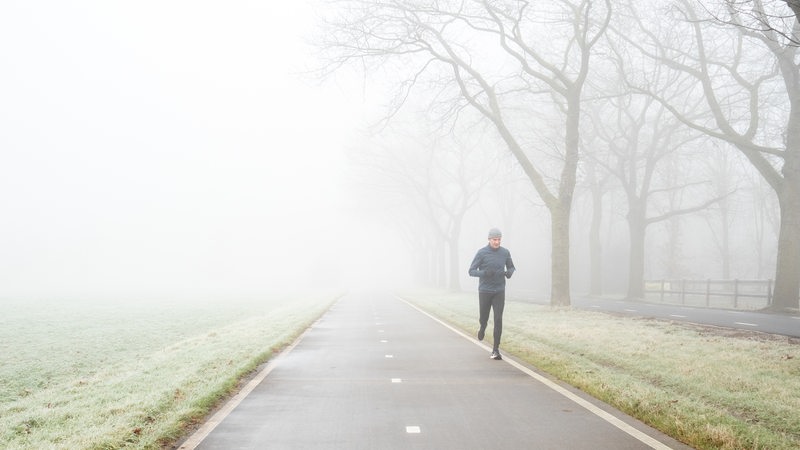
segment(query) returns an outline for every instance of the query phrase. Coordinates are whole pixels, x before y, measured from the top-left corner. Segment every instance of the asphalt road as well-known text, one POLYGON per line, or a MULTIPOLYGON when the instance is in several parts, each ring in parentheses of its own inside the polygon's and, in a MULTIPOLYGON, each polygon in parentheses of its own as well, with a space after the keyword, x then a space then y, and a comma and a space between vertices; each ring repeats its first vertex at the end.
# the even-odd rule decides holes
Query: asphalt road
POLYGON ((387 294, 362 293, 345 296, 292 347, 271 361, 258 376, 179 448, 184 449, 518 449, 684 449, 689 448, 594 399, 558 383, 506 356, 502 362, 488 359, 490 347, 451 328, 397 298, 387 294))
MULTIPOLYGON (((678 321, 683 322, 776 334, 794 337, 800 337, 800 315, 773 314, 750 311, 704 308, 676 305, 629 301, 618 299, 573 296, 571 300, 572 306, 577 308, 636 316, 678 321)), ((526 301, 537 303, 544 302, 530 299, 533 297, 523 294, 515 294, 513 300, 526 301)))

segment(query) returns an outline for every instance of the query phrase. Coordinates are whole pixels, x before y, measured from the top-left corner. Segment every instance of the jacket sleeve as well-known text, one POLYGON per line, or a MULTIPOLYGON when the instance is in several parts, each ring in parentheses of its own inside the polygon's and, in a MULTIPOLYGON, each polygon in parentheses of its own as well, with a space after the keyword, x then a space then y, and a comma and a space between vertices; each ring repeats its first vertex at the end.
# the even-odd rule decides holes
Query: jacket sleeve
POLYGON ((505 271, 506 278, 511 278, 516 269, 515 268, 515 267, 509 251, 509 253, 507 257, 505 265, 506 265, 506 273, 505 271))
POLYGON ((479 251, 475 256, 469 268, 469 275, 473 277, 479 277, 483 275, 483 271, 479 270, 479 268, 481 261, 481 255, 479 251))

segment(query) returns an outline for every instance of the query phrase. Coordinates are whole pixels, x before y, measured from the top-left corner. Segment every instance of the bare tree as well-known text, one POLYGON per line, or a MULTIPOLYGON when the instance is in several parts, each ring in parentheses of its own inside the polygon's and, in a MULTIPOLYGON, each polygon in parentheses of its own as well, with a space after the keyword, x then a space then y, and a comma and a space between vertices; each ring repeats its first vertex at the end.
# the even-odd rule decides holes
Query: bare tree
MULTIPOLYGON (((479 138, 467 143, 455 137, 451 140, 438 143, 433 155, 438 153, 439 157, 431 161, 427 170, 439 172, 441 176, 439 186, 426 184, 417 186, 426 201, 425 204, 430 218, 440 218, 433 222, 438 236, 448 245, 448 288, 452 291, 459 291, 460 268, 459 245, 464 216, 471 207, 475 205, 483 188, 490 182, 492 177, 497 171, 496 164, 481 160, 476 164, 473 155, 480 154, 483 149, 476 147, 475 143, 480 143, 479 138)), ((428 180, 438 179, 434 173, 429 173, 428 180)), ((482 156, 487 156, 485 151, 482 156)), ((469 132, 464 135, 470 136, 469 132)))
POLYGON ((767 278, 769 272, 774 272, 775 251, 770 243, 776 241, 780 231, 779 208, 776 204, 777 200, 773 191, 766 185, 766 181, 759 175, 752 177, 747 177, 748 190, 752 199, 753 209, 752 221, 754 253, 755 265, 755 273, 757 278, 767 278))
MULTIPOLYGON (((659 221, 664 233, 663 242, 655 253, 657 257, 651 263, 659 262, 664 276, 659 278, 676 279, 691 277, 693 267, 689 265, 686 256, 687 242, 684 223, 686 218, 681 215, 673 215, 665 220, 659 221)), ((661 184, 665 186, 673 186, 679 184, 679 175, 681 171, 681 158, 667 158, 662 164, 668 167, 659 174, 663 180, 661 184)), ((661 192, 663 198, 660 203, 664 203, 663 210, 673 210, 679 208, 684 202, 684 190, 675 189, 661 192)))
POLYGON ((569 222, 578 164, 582 91, 588 75, 591 51, 605 31, 611 14, 611 1, 565 0, 532 3, 524 1, 511 3, 485 0, 457 1, 346 0, 331 2, 342 14, 329 18, 319 46, 327 52, 332 70, 354 61, 376 71, 389 61, 400 64, 391 69, 406 77, 400 81, 395 110, 402 106, 414 87, 426 83, 432 94, 431 107, 441 111, 443 118, 454 117, 467 106, 476 110, 491 122, 548 208, 552 223, 551 304, 570 305, 569 258, 569 222), (541 134, 550 131, 537 128, 546 125, 541 115, 544 109, 561 114, 559 142, 549 149, 542 143, 541 134))
MULTIPOLYGON (((601 105, 596 105, 591 114, 597 141, 603 142, 607 152, 602 156, 597 152, 591 157, 618 181, 625 195, 628 207, 627 216, 629 235, 629 264, 627 297, 632 298, 642 298, 644 294, 645 252, 646 232, 650 225, 678 216, 701 211, 720 198, 694 200, 690 205, 674 204, 656 213, 653 203, 658 196, 670 196, 677 192, 691 188, 696 182, 685 177, 673 177, 669 183, 659 185, 655 179, 659 170, 669 170, 670 166, 660 164, 665 158, 676 153, 697 137, 698 133, 691 133, 651 96, 623 93, 605 99, 601 105)), ((621 70, 625 64, 620 57, 617 62, 621 70)))
MULTIPOLYGON (((603 275, 602 271, 603 263, 603 248, 601 236, 601 226, 603 222, 604 203, 603 199, 608 190, 610 176, 607 171, 603 171, 593 158, 585 158, 582 166, 584 175, 583 179, 590 196, 591 204, 591 215, 589 229, 589 295, 601 296, 603 292, 603 275)), ((596 144, 592 146, 596 153, 596 144)))
MULTIPOLYGON (((715 208, 710 208, 704 217, 711 231, 710 239, 719 257, 720 265, 720 274, 723 279, 732 279, 732 274, 731 264, 733 259, 732 236, 735 220, 741 214, 737 214, 738 205, 734 202, 730 196, 736 189, 737 179, 739 175, 736 170, 737 163, 736 154, 731 152, 727 149, 716 149, 707 153, 711 158, 705 161, 704 167, 712 181, 712 188, 718 196, 722 197, 715 208)), ((710 141, 708 147, 715 147, 720 141, 710 141)))
POLYGON ((699 2, 700 6, 712 17, 719 22, 738 27, 742 27, 754 32, 766 32, 779 35, 781 39, 793 45, 800 45, 800 36, 792 24, 800 17, 800 0, 720 0, 699 2))
POLYGON ((430 284, 459 291, 459 244, 464 216, 478 201, 480 192, 490 183, 497 170, 497 163, 482 148, 487 145, 487 137, 474 127, 457 133, 439 136, 426 129, 425 123, 414 122, 403 124, 398 122, 404 132, 393 132, 395 127, 387 128, 380 136, 372 136, 366 144, 351 152, 354 162, 367 172, 355 178, 368 182, 370 192, 380 194, 369 201, 377 205, 390 202, 390 207, 383 213, 393 215, 392 221, 403 229, 410 245, 419 259, 417 266, 421 271, 420 276, 430 284), (419 247, 421 236, 433 236, 433 240, 419 247))
MULTIPOLYGON (((781 218, 776 269, 773 308, 777 310, 797 309, 800 290, 800 71, 797 61, 797 46, 791 37, 796 35, 797 21, 793 20, 782 32, 776 32, 784 25, 770 21, 772 27, 757 30, 744 24, 739 9, 728 9, 724 24, 709 16, 702 18, 693 0, 675 0, 677 18, 670 22, 670 29, 661 28, 653 22, 640 22, 641 33, 627 42, 642 55, 658 64, 691 77, 697 87, 693 90, 685 85, 673 87, 685 91, 683 100, 656 95, 656 99, 684 124, 696 130, 731 144, 741 152, 775 191, 780 204, 781 218), (685 109, 684 104, 694 102, 698 97, 703 99, 709 114, 699 115, 685 109)), ((753 12, 765 11, 761 0, 752 0, 753 12)))

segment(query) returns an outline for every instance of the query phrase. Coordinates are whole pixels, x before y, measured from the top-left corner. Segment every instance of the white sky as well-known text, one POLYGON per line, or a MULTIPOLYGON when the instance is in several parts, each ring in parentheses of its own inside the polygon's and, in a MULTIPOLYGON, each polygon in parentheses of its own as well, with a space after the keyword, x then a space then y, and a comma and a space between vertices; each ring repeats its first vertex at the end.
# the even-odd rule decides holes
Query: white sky
POLYGON ((343 232, 337 215, 340 205, 341 146, 361 121, 362 92, 327 83, 324 88, 291 75, 307 66, 308 52, 301 41, 314 24, 303 1, 60 1, 3 0, 0 4, 0 298, 12 295, 159 295, 191 289, 205 292, 285 287, 322 272, 340 248, 327 246, 343 232))

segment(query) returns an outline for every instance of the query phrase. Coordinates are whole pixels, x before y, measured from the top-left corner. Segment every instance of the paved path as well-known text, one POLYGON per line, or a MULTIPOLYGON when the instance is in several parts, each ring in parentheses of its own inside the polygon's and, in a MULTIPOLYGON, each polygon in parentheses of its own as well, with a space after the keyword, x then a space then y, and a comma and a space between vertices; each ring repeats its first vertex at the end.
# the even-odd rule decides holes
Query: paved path
POLYGON ((397 298, 384 294, 351 294, 342 299, 311 328, 295 346, 274 359, 248 387, 183 444, 180 449, 480 449, 684 449, 688 448, 595 400, 554 383, 507 357, 502 361, 490 360, 489 347, 452 329, 397 298))

